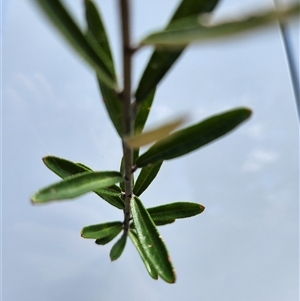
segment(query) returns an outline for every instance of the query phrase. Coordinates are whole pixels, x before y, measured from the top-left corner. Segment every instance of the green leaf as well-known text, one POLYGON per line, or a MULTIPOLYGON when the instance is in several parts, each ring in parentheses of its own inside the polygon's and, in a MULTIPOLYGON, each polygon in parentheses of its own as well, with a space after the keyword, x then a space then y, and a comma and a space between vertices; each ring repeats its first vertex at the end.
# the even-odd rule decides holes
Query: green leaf
POLYGON ((174 133, 151 146, 149 150, 138 158, 136 162, 138 167, 142 167, 158 162, 175 158, 184 155, 197 149, 224 135, 235 128, 242 122, 249 118, 252 112, 246 108, 238 108, 209 118, 197 124, 174 133))
POLYGON ((45 156, 42 160, 45 165, 52 171, 60 177, 64 179, 70 176, 82 173, 88 171, 92 171, 92 170, 84 165, 75 163, 65 159, 53 156, 45 156))
POLYGON ((123 234, 119 240, 114 244, 110 252, 110 257, 111 261, 117 260, 122 254, 124 250, 126 244, 127 236, 126 234, 123 234))
MULTIPOLYGON (((120 163, 120 173, 123 175, 125 175, 124 164, 124 158, 123 155, 120 163)), ((124 192, 125 190, 125 186, 124 181, 119 183, 120 189, 124 192)))
POLYGON ((175 219, 171 219, 169 220, 158 220, 154 221, 155 225, 158 226, 162 226, 176 222, 175 221, 175 219))
MULTIPOLYGON (((135 117, 133 131, 134 129, 134 134, 138 134, 142 132, 144 128, 144 126, 146 122, 151 109, 155 93, 155 89, 153 89, 144 100, 143 102, 137 103, 136 102, 133 104, 135 113, 135 117)), ((137 157, 138 159, 139 152, 139 148, 133 150, 133 164, 135 164, 137 157)))
POLYGON ((95 5, 92 0, 85 0, 85 5, 86 19, 88 26, 88 36, 92 35, 96 43, 95 42, 94 48, 97 50, 99 47, 101 52, 103 50, 107 57, 107 61, 106 62, 109 67, 110 73, 112 74, 114 79, 116 78, 113 60, 109 43, 105 28, 102 20, 100 12, 95 5))
POLYGON ((94 190, 108 187, 123 180, 122 175, 118 172, 113 171, 95 172, 88 171, 76 175, 67 177, 65 180, 58 182, 47 187, 37 192, 32 196, 31 200, 33 204, 46 203, 50 201, 67 199, 71 199, 79 196, 86 193, 94 190))
POLYGON ((158 163, 153 164, 142 168, 133 188, 133 192, 136 196, 140 196, 148 187, 150 185, 157 175, 159 171, 162 164, 162 162, 158 162, 158 163))
POLYGON ((92 171, 92 169, 87 166, 86 165, 82 163, 76 162, 75 164, 80 167, 81 167, 85 170, 88 171, 92 171))
POLYGON ((137 106, 135 119, 134 122, 134 133, 137 134, 141 133, 143 130, 149 114, 154 98, 155 93, 155 89, 154 88, 143 101, 144 102, 139 103, 135 103, 136 107, 137 106))
POLYGON ((269 25, 275 21, 282 20, 294 15, 299 17, 299 11, 300 5, 297 4, 283 10, 273 10, 249 16, 239 20, 230 20, 214 25, 209 25, 199 19, 199 17, 195 16, 176 21, 173 23, 173 27, 162 31, 154 33, 145 38, 141 43, 145 45, 149 44, 167 48, 165 47, 177 48, 192 42, 200 42, 220 38, 227 38, 227 37, 243 33, 250 30, 262 28, 269 25))
POLYGON ((102 195, 111 196, 120 196, 121 194, 121 190, 119 186, 115 185, 111 185, 111 186, 102 189, 98 189, 95 191, 98 195, 98 193, 102 195))
MULTIPOLYGON (((161 226, 173 223, 175 222, 175 219, 172 219, 168 220, 158 220, 154 221, 153 219, 153 221, 156 226, 161 226)), ((135 229, 135 226, 133 222, 130 224, 130 228, 132 229, 135 229)))
POLYGON ((102 238, 94 240, 96 241, 94 242, 98 245, 104 245, 110 242, 111 241, 121 232, 122 228, 121 228, 119 232, 116 232, 102 238))
MULTIPOLYGON (((107 202, 113 206, 119 209, 124 209, 125 205, 123 198, 121 196, 121 192, 120 192, 116 194, 112 193, 112 194, 107 193, 108 191, 108 189, 104 189, 98 190, 98 189, 94 191, 95 193, 107 202)), ((119 187, 114 185, 114 187, 120 188, 119 187)))
POLYGON ((138 239, 137 234, 132 230, 129 231, 129 236, 132 242, 136 248, 144 264, 146 269, 151 277, 156 280, 158 279, 158 275, 154 267, 150 261, 148 260, 146 255, 142 247, 141 248, 141 244, 138 239))
POLYGON ((124 139, 127 144, 132 148, 136 149, 140 147, 148 144, 165 137, 171 132, 185 121, 185 118, 182 117, 163 125, 155 129, 150 131, 137 134, 131 137, 125 137, 124 139))
POLYGON ((175 283, 175 273, 172 265, 170 259, 167 249, 159 234, 157 229, 148 212, 144 207, 141 201, 137 197, 133 197, 130 204, 131 206, 131 211, 137 234, 138 239, 145 254, 147 258, 151 263, 153 265, 159 276, 167 282, 171 283, 175 283))
MULTIPOLYGON (((43 158, 44 164, 51 170, 59 176, 64 179, 70 176, 82 173, 88 171, 92 171, 90 168, 81 163, 76 163, 57 157, 51 156, 47 156, 43 158)), ((97 189, 92 191, 110 204, 114 206, 119 209, 124 209, 124 201, 121 195, 121 189, 117 185, 113 185, 107 188, 97 189)))
POLYGON ((152 219, 156 224, 160 222, 169 221, 171 221, 177 219, 191 217, 199 214, 203 212, 205 208, 205 207, 201 205, 196 203, 184 202, 175 202, 177 203, 172 203, 164 205, 148 208, 147 209, 148 213, 150 214, 152 219))
MULTIPOLYGON (((179 57, 184 49, 186 44, 179 49, 173 50, 172 52, 159 49, 156 48, 153 53, 147 66, 144 71, 135 94, 136 98, 136 102, 140 102, 144 100, 147 96, 153 90, 179 57)), ((197 14, 208 13, 212 11, 215 7, 219 0, 182 0, 180 4, 172 18, 171 17, 170 23, 176 20, 197 14)))
POLYGON ((59 31, 62 35, 79 55, 95 70, 98 76, 104 84, 114 89, 116 88, 116 83, 114 77, 109 68, 106 61, 107 57, 106 55, 101 57, 99 52, 96 52, 93 47, 86 38, 81 31, 71 16, 63 5, 60 0, 33 0, 42 10, 48 18, 59 31))
POLYGON ((114 221, 116 222, 111 222, 93 225, 88 226, 84 227, 81 231, 81 235, 83 238, 100 240, 100 239, 109 237, 114 235, 114 237, 118 235, 121 232, 123 223, 119 221, 114 221))
POLYGON ((121 101, 118 97, 117 92, 113 89, 110 88, 103 84, 100 78, 98 76, 98 82, 104 104, 106 107, 109 116, 116 130, 120 137, 122 137, 123 133, 122 114, 122 105, 121 101))
MULTIPOLYGON (((88 26, 88 32, 87 36, 91 42, 93 42, 94 49, 101 54, 106 57, 106 62, 114 79, 116 78, 114 64, 108 39, 104 25, 99 12, 94 4, 92 0, 85 0, 86 10, 86 18, 88 26)), ((122 136, 122 123, 121 102, 115 90, 108 86, 103 83, 102 78, 98 77, 98 81, 99 87, 101 91, 102 97, 110 118, 113 123, 115 128, 120 136, 122 136)))

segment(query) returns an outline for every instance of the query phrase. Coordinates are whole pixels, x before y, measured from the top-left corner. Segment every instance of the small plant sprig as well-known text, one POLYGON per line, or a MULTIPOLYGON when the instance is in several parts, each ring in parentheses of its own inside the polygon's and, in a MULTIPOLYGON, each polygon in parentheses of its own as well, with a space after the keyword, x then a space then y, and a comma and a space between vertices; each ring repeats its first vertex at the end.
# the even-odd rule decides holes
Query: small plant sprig
POLYGON ((176 222, 175 220, 194 216, 204 212, 204 206, 196 203, 186 202, 176 202, 145 209, 140 197, 144 193, 157 175, 164 161, 176 158, 190 153, 230 132, 251 116, 251 110, 247 108, 236 108, 208 118, 194 125, 175 131, 184 120, 179 119, 151 131, 144 131, 144 127, 150 112, 156 88, 161 80, 173 65, 189 43, 232 35, 269 24, 279 18, 285 18, 299 13, 299 3, 284 10, 270 11, 236 21, 229 21, 214 25, 207 23, 207 17, 216 7, 218 0, 182 0, 169 23, 164 30, 151 34, 134 47, 131 43, 130 18, 130 9, 129 0, 119 0, 123 55, 123 88, 120 90, 115 70, 113 58, 105 28, 99 11, 92 0, 84 0, 87 28, 84 32, 78 26, 60 0, 33 0, 41 9, 77 53, 95 70, 103 100, 109 116, 121 142, 123 152, 120 171, 95 171, 81 163, 75 163, 58 157, 48 156, 43 158, 43 163, 63 180, 37 191, 31 198, 32 204, 44 204, 49 202, 75 198, 89 192, 93 192, 112 206, 124 212, 124 221, 112 221, 84 227, 81 231, 81 237, 94 240, 99 245, 105 245, 122 233, 109 252, 111 260, 117 260, 124 250, 128 235, 137 250, 150 276, 154 279, 161 278, 170 284, 175 282, 175 273, 166 247, 156 227, 176 222), (136 89, 133 93, 131 82, 131 61, 134 54, 142 47, 153 44, 155 48, 136 89), (139 147, 153 143, 145 153, 139 154, 139 147), (133 174, 139 169, 139 174, 134 181, 133 174))

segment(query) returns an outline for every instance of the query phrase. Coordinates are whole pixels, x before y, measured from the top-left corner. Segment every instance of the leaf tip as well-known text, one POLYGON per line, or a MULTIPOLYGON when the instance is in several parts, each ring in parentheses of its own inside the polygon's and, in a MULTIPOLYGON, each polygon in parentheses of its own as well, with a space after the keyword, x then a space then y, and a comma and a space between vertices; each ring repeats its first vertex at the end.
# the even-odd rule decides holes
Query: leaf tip
POLYGON ((251 116, 253 113, 252 109, 245 107, 244 109, 247 116, 247 118, 251 117, 251 116))
POLYGON ((80 236, 83 238, 85 238, 84 235, 83 231, 84 233, 84 229, 83 228, 80 232, 80 236))
MULTIPOLYGON (((171 277, 168 279, 164 279, 165 281, 171 284, 175 283, 176 281, 176 272, 173 266, 172 273, 172 277, 171 277)), ((169 261, 172 265, 171 259, 169 257, 169 261)))
POLYGON ((47 165, 47 163, 49 160, 50 159, 51 161, 51 158, 55 158, 54 157, 50 155, 45 155, 47 156, 42 157, 42 160, 45 165, 47 165))
POLYGON ((37 193, 36 193, 33 195, 32 196, 30 199, 30 201, 32 205, 36 205, 39 204, 39 201, 37 197, 37 193))

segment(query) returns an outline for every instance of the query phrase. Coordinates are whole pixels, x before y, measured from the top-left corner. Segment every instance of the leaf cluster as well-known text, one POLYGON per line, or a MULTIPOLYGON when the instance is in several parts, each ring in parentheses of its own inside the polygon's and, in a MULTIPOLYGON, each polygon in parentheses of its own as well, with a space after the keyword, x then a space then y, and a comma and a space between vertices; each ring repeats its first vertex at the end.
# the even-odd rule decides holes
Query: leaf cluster
POLYGON ((170 21, 163 30, 152 34, 142 40, 137 47, 131 49, 132 55, 141 47, 150 44, 155 46, 152 54, 145 68, 138 85, 134 92, 130 108, 124 108, 123 95, 117 80, 112 52, 100 12, 92 0, 85 0, 86 30, 81 29, 60 0, 32 0, 40 7, 47 17, 76 52, 94 69, 107 113, 117 133, 126 147, 133 152, 132 174, 140 169, 136 180, 132 179, 133 191, 126 191, 124 168, 126 155, 122 158, 120 171, 95 171, 81 163, 77 163, 54 156, 43 157, 43 162, 48 168, 59 176, 62 180, 38 191, 31 198, 32 204, 41 204, 75 198, 89 192, 93 192, 113 207, 124 211, 124 221, 112 221, 84 227, 81 231, 82 238, 93 239, 97 245, 106 245, 120 235, 111 248, 110 257, 113 262, 120 257, 125 247, 128 235, 137 250, 150 276, 154 279, 160 277, 167 282, 175 283, 175 273, 165 244, 158 231, 158 226, 174 223, 178 219, 196 216, 204 211, 204 205, 188 202, 176 202, 149 208, 145 208, 140 198, 158 174, 164 161, 186 155, 212 142, 230 132, 251 116, 251 110, 247 108, 236 108, 207 118, 194 125, 175 131, 185 120, 181 118, 151 131, 143 131, 151 109, 157 87, 162 79, 175 63, 187 46, 192 42, 232 35, 273 22, 275 18, 282 18, 299 13, 299 5, 295 5, 283 11, 273 11, 236 21, 230 21, 215 25, 207 24, 202 20, 207 20, 207 14, 212 12, 218 4, 219 0, 182 0, 170 21), (132 118, 131 122, 133 126, 129 134, 124 135, 124 109, 130 109, 132 118), (126 225, 126 205, 130 207, 129 225, 126 225), (150 148, 140 155, 140 147, 151 143, 150 148), (130 203, 126 203, 128 192, 130 203))

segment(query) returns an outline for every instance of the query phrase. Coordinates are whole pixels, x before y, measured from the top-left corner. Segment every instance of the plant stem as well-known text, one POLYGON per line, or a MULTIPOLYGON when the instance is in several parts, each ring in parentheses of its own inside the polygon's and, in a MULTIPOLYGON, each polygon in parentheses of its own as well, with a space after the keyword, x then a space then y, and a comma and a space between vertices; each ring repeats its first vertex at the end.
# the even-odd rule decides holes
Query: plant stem
MULTIPOLYGON (((296 69, 296 63, 293 58, 293 55, 290 42, 288 38, 288 35, 286 25, 283 21, 279 20, 279 26, 281 33, 283 41, 284 48, 286 53, 288 66, 290 73, 293 88, 296 104, 298 116, 298 120, 300 124, 300 91, 299 76, 296 69)), ((278 7, 278 1, 274 0, 273 0, 275 8, 277 5, 278 7)))
MULTIPOLYGON (((131 58, 132 54, 130 42, 130 23, 129 4, 129 0, 119 0, 120 7, 121 21, 122 41, 123 63, 123 76, 124 80, 123 85, 122 99, 123 109, 122 111, 123 115, 123 137, 132 134, 132 122, 131 99, 131 58)), ((132 197, 132 176, 133 154, 133 150, 122 140, 123 151, 124 177, 125 197, 124 220, 124 233, 126 234, 129 228, 130 214, 130 201, 132 197)))

